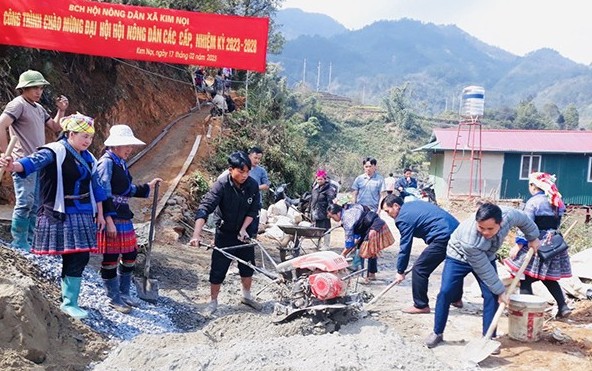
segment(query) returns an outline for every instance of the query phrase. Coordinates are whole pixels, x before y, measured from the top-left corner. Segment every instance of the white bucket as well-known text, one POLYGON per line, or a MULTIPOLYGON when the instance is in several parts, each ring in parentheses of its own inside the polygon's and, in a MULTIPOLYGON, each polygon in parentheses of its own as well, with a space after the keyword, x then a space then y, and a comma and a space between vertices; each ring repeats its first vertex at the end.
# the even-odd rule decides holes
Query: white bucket
POLYGON ((529 295, 515 294, 510 296, 510 300, 508 309, 509 315, 509 337, 524 342, 534 342, 539 341, 544 321, 544 313, 547 303, 545 299, 534 295, 529 295))

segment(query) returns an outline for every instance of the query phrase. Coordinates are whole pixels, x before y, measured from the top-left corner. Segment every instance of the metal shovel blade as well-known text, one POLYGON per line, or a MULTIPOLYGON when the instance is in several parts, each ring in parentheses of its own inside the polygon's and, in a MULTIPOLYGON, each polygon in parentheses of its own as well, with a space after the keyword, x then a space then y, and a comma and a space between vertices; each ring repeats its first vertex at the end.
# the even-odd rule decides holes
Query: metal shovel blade
POLYGON ((467 361, 472 363, 477 364, 487 358, 502 345, 500 342, 493 340, 485 338, 474 340, 468 343, 465 347, 463 354, 463 358, 467 361))
POLYGON ((134 283, 136 287, 138 297, 143 300, 153 304, 156 304, 159 297, 159 292, 158 294, 159 287, 158 280, 154 279, 150 279, 145 277, 134 277, 134 283))

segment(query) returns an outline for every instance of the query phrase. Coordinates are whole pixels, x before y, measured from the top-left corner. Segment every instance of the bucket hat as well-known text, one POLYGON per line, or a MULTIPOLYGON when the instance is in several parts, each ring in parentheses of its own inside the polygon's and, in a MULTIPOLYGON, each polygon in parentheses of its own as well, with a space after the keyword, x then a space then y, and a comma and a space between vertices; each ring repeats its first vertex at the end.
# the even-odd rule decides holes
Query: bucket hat
POLYGON ((15 89, 20 89, 30 87, 49 85, 50 84, 44 77, 40 72, 33 70, 27 70, 20 75, 18 84, 15 89))
POLYGON ((131 145, 145 145, 145 143, 135 137, 130 127, 126 125, 120 124, 122 125, 115 125, 111 127, 109 132, 110 134, 104 143, 105 146, 109 147, 131 145))

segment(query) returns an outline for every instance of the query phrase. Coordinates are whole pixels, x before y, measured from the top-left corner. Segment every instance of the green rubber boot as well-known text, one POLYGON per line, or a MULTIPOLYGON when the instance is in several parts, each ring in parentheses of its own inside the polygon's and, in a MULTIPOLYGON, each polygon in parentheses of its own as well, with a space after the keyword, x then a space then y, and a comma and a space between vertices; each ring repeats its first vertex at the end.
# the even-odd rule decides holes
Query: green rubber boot
POLYGON ((11 233, 13 240, 11 244, 13 248, 29 252, 31 248, 30 242, 28 240, 28 235, 30 227, 30 224, 28 219, 13 217, 11 224, 11 233))
POLYGON ((82 309, 78 305, 78 299, 80 291, 82 278, 80 277, 71 277, 67 276, 62 279, 62 303, 59 308, 65 313, 70 316, 76 319, 82 319, 88 317, 88 312, 82 309))

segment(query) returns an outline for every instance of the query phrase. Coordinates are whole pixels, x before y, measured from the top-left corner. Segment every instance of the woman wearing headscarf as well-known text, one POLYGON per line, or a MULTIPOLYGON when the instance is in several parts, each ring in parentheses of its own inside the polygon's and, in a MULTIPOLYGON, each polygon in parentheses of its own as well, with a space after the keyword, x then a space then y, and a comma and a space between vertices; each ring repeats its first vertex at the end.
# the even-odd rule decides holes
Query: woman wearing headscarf
POLYGON ((370 258, 378 256, 380 251, 392 245, 395 241, 389 228, 385 222, 380 218, 376 212, 372 211, 369 207, 358 204, 349 205, 346 209, 337 204, 333 203, 328 207, 327 211, 328 217, 337 222, 341 222, 345 233, 345 247, 341 254, 346 257, 354 249, 358 249, 359 256, 363 259, 368 258, 368 270, 366 281, 375 280, 375 275, 378 270, 377 264, 377 260, 370 258))
POLYGON ((98 173, 108 198, 104 203, 104 211, 106 222, 106 229, 97 235, 99 252, 104 255, 101 266, 101 274, 107 294, 110 299, 110 305, 116 310, 123 313, 129 313, 132 306, 137 306, 137 302, 130 296, 131 281, 137 255, 137 240, 132 221, 134 215, 130 209, 128 202, 131 197, 147 198, 157 182, 163 181, 158 177, 145 184, 134 184, 126 161, 132 152, 135 146, 146 144, 135 137, 130 127, 126 125, 115 125, 110 128, 110 134, 104 144, 108 148, 98 162, 98 173))
POLYGON ((78 303, 83 271, 89 260, 89 253, 97 251, 96 236, 97 230, 102 230, 105 225, 102 209, 102 203, 106 198, 105 192, 100 185, 96 168, 97 161, 88 150, 94 135, 94 119, 79 113, 63 118, 60 123, 63 133, 58 141, 44 145, 36 152, 15 162, 8 158, 0 159, 0 165, 6 166, 7 170, 15 172, 22 178, 39 171, 41 204, 38 214, 32 252, 43 255, 61 255, 62 259, 61 286, 62 290, 62 303, 59 308, 67 314, 77 319, 86 318, 87 312, 79 307, 78 303))
MULTIPOLYGON (((335 188, 333 186, 328 180, 326 171, 322 170, 318 170, 316 173, 316 180, 312 188, 310 206, 311 219, 314 223, 314 226, 318 228, 322 228, 326 231, 331 228, 331 222, 327 214, 327 208, 333 201, 336 196, 335 188)), ((330 249, 330 234, 326 234, 324 237, 322 249, 330 249)))
MULTIPOLYGON (((565 212, 565 207, 558 189, 555 184, 556 179, 554 175, 542 172, 534 172, 529 177, 529 190, 532 196, 525 204, 524 212, 533 220, 539 229, 541 239, 547 239, 558 232, 562 216, 565 212)), ((520 288, 521 294, 532 294, 532 283, 539 280, 545 285, 556 301, 558 306, 557 317, 562 318, 569 316, 571 310, 566 303, 565 297, 558 281, 562 278, 571 277, 571 266, 568 251, 566 250, 551 258, 543 260, 539 255, 535 254, 524 272, 525 278, 521 283, 520 288)), ((510 257, 505 260, 505 264, 514 272, 518 271, 524 260, 528 250, 528 246, 524 239, 519 236, 516 240, 516 244, 510 251, 510 257)))

